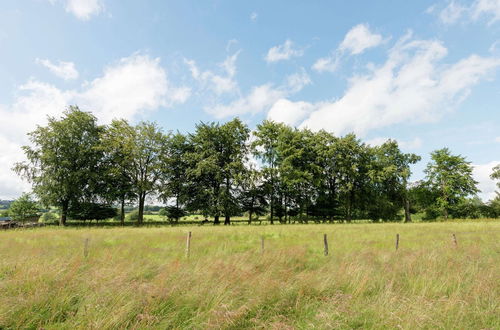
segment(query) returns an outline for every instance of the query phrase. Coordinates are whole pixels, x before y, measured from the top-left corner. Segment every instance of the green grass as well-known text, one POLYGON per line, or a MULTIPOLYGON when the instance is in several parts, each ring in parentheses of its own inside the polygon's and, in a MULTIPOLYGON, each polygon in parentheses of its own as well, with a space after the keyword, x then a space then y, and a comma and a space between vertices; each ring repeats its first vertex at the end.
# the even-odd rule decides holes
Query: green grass
POLYGON ((182 329, 233 329, 250 328, 273 329, 392 328, 415 329, 500 329, 500 221, 462 221, 443 223, 389 224, 239 226, 223 227, 208 226, 148 228, 49 228, 0 232, 0 329, 34 328, 57 329, 175 328, 182 329), (192 231, 190 259, 185 258, 186 231, 192 231), (323 232, 329 235, 330 256, 323 256, 323 232), (85 238, 90 238, 88 258, 83 255, 85 238), (400 233, 399 251, 395 251, 395 233, 400 233), (265 252, 260 251, 261 236, 265 236, 265 252), (454 247, 451 236, 455 232, 459 247, 454 247))

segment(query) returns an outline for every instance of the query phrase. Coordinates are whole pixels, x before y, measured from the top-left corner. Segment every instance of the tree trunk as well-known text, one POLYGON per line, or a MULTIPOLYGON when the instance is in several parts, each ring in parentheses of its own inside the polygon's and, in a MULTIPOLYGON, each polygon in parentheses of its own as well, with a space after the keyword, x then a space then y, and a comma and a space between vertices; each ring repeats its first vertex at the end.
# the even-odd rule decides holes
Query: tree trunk
POLYGON ((224 210, 225 216, 224 225, 230 225, 230 201, 231 193, 230 189, 231 183, 230 185, 230 180, 229 176, 226 176, 226 199, 224 204, 224 210))
POLYGON ((124 226, 125 216, 125 199, 123 195, 121 201, 120 219, 121 226, 124 226))
POLYGON ((274 223, 273 219, 274 215, 274 163, 272 163, 271 166, 271 187, 270 206, 270 224, 272 224, 274 223))
POLYGON ((443 179, 441 179, 441 187, 443 194, 443 199, 445 202, 445 203, 443 210, 443 214, 446 221, 448 218, 448 210, 447 208, 448 204, 448 200, 446 192, 446 185, 443 179))
POLYGON ((254 207, 255 203, 255 195, 254 197, 252 193, 251 206, 249 211, 249 215, 248 224, 250 225, 252 221, 252 217, 253 213, 252 211, 254 207))
POLYGON ((218 214, 214 216, 214 225, 219 225, 220 223, 219 216, 218 214))
POLYGON ((61 211, 61 215, 59 223, 60 226, 64 226, 66 225, 68 206, 69 208, 69 201, 63 201, 61 205, 62 207, 61 211))
POLYGON ((348 201, 347 210, 347 214, 346 221, 350 223, 352 219, 352 212, 353 196, 353 192, 352 190, 349 194, 348 201))
POLYGON ((405 196, 404 200, 405 218, 405 222, 412 222, 410 211, 410 202, 407 196, 405 196))
POLYGON ((274 189, 272 187, 272 183, 271 185, 271 197, 269 201, 270 201, 269 206, 270 206, 271 216, 271 226, 274 222, 273 218, 274 216, 274 203, 273 199, 274 191, 273 193, 274 189))
POLYGON ((142 225, 143 223, 144 210, 145 198, 145 193, 140 193, 139 196, 139 203, 138 214, 138 218, 137 223, 138 221, 138 225, 142 225))
POLYGON ((287 195, 285 195, 284 200, 284 214, 285 218, 284 222, 287 223, 289 219, 288 214, 288 200, 287 195))

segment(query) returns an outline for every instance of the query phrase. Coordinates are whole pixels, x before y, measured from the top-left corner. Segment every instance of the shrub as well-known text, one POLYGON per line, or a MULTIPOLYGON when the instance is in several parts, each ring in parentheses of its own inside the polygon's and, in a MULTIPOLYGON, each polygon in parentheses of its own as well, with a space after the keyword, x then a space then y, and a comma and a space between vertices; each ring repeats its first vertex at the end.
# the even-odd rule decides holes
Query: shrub
POLYGON ((166 206, 165 209, 167 218, 171 221, 178 221, 180 217, 181 218, 186 215, 186 212, 181 208, 180 208, 173 206, 166 206))
POLYGON ((115 217, 117 214, 117 210, 109 205, 94 203, 79 203, 81 204, 74 205, 68 210, 68 214, 70 218, 74 219, 83 220, 101 220, 115 217))
POLYGON ((54 213, 56 212, 49 212, 51 211, 41 214, 43 215, 39 218, 38 222, 48 224, 54 224, 58 222, 59 218, 58 214, 54 213))
POLYGON ((32 198, 30 194, 24 194, 11 204, 9 209, 9 213, 13 220, 17 220, 24 221, 36 217, 38 212, 39 208, 36 202, 32 198))
POLYGON ((135 209, 132 211, 128 214, 127 213, 126 219, 129 221, 137 221, 138 219, 138 215, 139 213, 137 209, 135 209))

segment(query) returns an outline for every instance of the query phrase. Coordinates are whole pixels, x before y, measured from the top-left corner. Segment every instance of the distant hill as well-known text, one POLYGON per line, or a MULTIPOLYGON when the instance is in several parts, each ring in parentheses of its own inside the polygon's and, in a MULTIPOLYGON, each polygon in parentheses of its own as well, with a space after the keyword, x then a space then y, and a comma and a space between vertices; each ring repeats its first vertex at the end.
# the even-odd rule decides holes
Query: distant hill
POLYGON ((12 200, 0 200, 0 209, 7 209, 11 206, 9 205, 14 201, 12 200))

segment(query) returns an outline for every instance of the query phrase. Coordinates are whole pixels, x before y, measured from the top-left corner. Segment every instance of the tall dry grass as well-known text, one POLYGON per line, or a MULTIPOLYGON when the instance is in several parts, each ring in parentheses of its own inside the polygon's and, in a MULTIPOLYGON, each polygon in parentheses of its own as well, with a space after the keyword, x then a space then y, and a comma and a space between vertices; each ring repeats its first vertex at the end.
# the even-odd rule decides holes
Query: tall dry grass
POLYGON ((307 225, 261 226, 94 229, 43 229, 0 232, 0 328, 89 329, 140 328, 218 329, 222 328, 303 329, 361 328, 500 329, 500 221, 421 224, 307 225), (193 231, 190 259, 185 258, 186 231, 193 231), (323 257, 323 232, 328 234, 331 255, 323 257), (90 238, 89 255, 85 259, 83 251, 85 238, 90 238), (395 251, 395 233, 400 233, 399 251, 395 251), (262 234, 265 238, 265 252, 261 255, 260 242, 262 234), (458 238, 458 247, 453 246, 452 233, 458 238))

